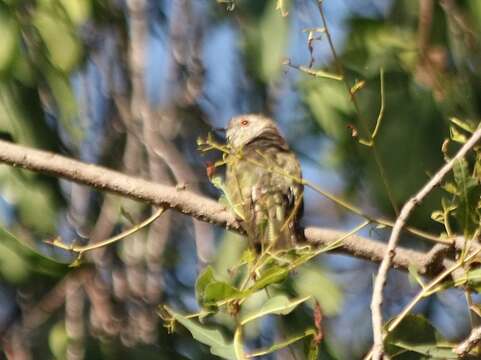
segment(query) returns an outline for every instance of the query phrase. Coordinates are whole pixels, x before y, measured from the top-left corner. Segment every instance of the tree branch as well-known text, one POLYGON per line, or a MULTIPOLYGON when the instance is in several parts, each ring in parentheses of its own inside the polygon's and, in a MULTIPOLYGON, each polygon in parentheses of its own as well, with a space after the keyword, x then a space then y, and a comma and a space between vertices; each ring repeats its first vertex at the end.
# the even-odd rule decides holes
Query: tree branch
POLYGON ((382 330, 383 323, 382 314, 383 290, 387 277, 387 273, 396 254, 396 247, 398 243, 401 231, 413 209, 438 185, 440 184, 446 174, 450 172, 456 161, 464 157, 469 150, 481 139, 481 127, 475 131, 471 137, 461 148, 455 156, 440 169, 422 189, 403 206, 392 230, 390 238, 374 284, 372 302, 371 300, 372 321, 374 342, 373 349, 373 360, 381 360, 384 351, 383 344, 384 337, 382 330))
MULTIPOLYGON (((161 207, 170 208, 202 221, 218 225, 230 230, 238 232, 242 231, 238 222, 233 214, 216 201, 190 191, 184 187, 177 187, 164 185, 129 176, 103 167, 85 163, 56 154, 34 149, 0 140, 0 162, 22 168, 51 175, 93 187, 99 190, 106 191, 161 207)), ((405 270, 410 266, 415 266, 421 275, 435 275, 443 266, 442 261, 448 247, 439 243, 431 251, 427 253, 406 249, 398 249, 392 260, 392 265, 405 270)), ((386 246, 380 242, 356 235, 352 235, 343 240, 340 251, 362 259, 377 262, 382 260, 386 251, 386 246)), ((304 232, 308 243, 317 246, 323 246, 328 245, 342 237, 346 233, 336 230, 323 228, 307 227, 304 232)))

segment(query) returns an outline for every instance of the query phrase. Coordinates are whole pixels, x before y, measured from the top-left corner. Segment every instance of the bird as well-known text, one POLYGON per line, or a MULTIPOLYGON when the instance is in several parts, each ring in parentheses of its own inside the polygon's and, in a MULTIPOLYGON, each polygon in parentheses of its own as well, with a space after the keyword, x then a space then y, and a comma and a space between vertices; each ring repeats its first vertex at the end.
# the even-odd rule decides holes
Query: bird
POLYGON ((234 211, 241 219, 241 225, 251 242, 257 250, 274 249, 290 249, 303 239, 303 232, 299 223, 303 210, 303 192, 302 173, 300 163, 295 153, 291 151, 275 122, 269 117, 259 114, 245 114, 233 117, 230 121, 226 130, 226 143, 228 152, 225 158, 226 168, 224 188, 230 200, 230 205, 234 211))

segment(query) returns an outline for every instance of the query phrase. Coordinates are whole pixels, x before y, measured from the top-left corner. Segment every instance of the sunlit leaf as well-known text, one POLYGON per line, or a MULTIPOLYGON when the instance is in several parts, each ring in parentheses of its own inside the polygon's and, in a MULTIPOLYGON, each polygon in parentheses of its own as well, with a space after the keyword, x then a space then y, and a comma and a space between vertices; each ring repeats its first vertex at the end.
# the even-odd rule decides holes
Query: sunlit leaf
POLYGON ((204 296, 202 300, 202 304, 206 306, 216 305, 217 303, 235 299, 243 298, 245 294, 234 287, 225 282, 219 281, 214 282, 210 282, 205 288, 204 292, 204 296))
POLYGON ((459 119, 455 117, 451 117, 450 120, 451 122, 459 127, 464 130, 468 132, 472 133, 476 130, 476 126, 475 126, 467 121, 464 121, 459 119))
POLYGON ((265 288, 269 285, 282 282, 286 279, 289 273, 289 269, 287 267, 283 267, 275 265, 263 272, 259 278, 255 282, 249 290, 253 291, 265 288))
POLYGON ((451 126, 450 129, 450 139, 454 141, 463 144, 467 141, 467 136, 455 128, 456 127, 451 126))
POLYGON ((431 213, 431 219, 442 224, 444 224, 445 221, 444 214, 442 211, 436 210, 431 213))
POLYGON ((213 268, 211 266, 207 266, 199 275, 196 280, 195 287, 196 297, 199 302, 204 298, 204 294, 206 286, 210 283, 214 281, 215 281, 214 272, 213 268))
POLYGON ((67 22, 55 11, 55 7, 46 6, 38 7, 33 17, 33 23, 43 40, 48 50, 48 56, 52 64, 60 70, 66 73, 70 72, 78 63, 82 53, 82 49, 80 41, 75 33, 75 29, 67 22))
POLYGON ((76 25, 80 25, 87 21, 92 11, 92 7, 91 0, 74 1, 68 0, 59 0, 69 17, 72 22, 76 25))
POLYGON ((451 182, 447 182, 443 184, 442 187, 444 190, 454 195, 458 195, 458 191, 455 185, 451 182))
POLYGON ((210 347, 211 353, 225 359, 229 359, 236 360, 236 355, 233 343, 226 341, 220 330, 210 327, 202 325, 195 321, 187 318, 184 316, 170 309, 166 309, 172 317, 186 328, 187 328, 192 335, 194 339, 210 347))
POLYGON ((196 281, 196 296, 198 301, 201 306, 206 307, 216 306, 219 303, 223 303, 229 300, 238 299, 248 295, 240 291, 226 282, 217 280, 215 277, 213 268, 209 266, 204 269, 204 270, 199 276, 196 281))
POLYGON ((252 311, 247 314, 242 315, 240 323, 244 325, 249 322, 257 319, 264 316, 269 315, 286 315, 293 311, 296 307, 310 298, 310 296, 305 297, 300 299, 295 299, 291 300, 285 295, 276 295, 276 296, 269 298, 259 309, 252 311))

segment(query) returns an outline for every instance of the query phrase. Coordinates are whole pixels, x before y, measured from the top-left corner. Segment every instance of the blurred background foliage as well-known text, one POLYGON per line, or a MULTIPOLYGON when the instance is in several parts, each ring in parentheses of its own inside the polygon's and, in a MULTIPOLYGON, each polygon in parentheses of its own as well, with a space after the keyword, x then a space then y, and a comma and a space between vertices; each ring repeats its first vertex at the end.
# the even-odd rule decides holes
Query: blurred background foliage
MULTIPOLYGON (((301 158, 305 178, 375 215, 394 217, 396 211, 442 163, 441 145, 448 134, 450 116, 477 123, 481 111, 480 52, 481 3, 476 0, 411 1, 405 0, 380 1, 324 0, 324 8, 338 58, 334 58, 324 33, 316 31, 309 51, 308 30, 323 28, 316 1, 302 0, 284 1, 286 17, 276 7, 278 1, 130 0, 0 0, 0 133, 2 138, 63 154, 169 184, 187 184, 188 188, 214 197, 219 196, 207 182, 203 159, 195 149, 195 139, 215 127, 225 126, 231 116, 244 112, 263 112, 276 118, 293 148, 301 158), (384 71, 385 111, 375 145, 393 201, 388 196, 371 148, 358 143, 375 124, 381 106, 380 69, 384 71), (321 69, 337 74, 342 67, 346 82, 316 77, 285 65, 287 58, 292 65, 321 69), (366 82, 355 94, 357 110, 346 89, 361 81, 366 82)), ((0 167, 0 218, 3 228, 0 234, 0 328, 4 352, 14 359, 118 359, 123 358, 210 359, 212 355, 183 329, 168 336, 156 314, 158 304, 166 303, 184 312, 197 310, 193 289, 198 270, 208 261, 213 262, 218 273, 228 277, 227 269, 238 260, 244 245, 238 237, 173 213, 160 219, 155 225, 115 246, 92 253, 80 268, 67 268, 71 255, 44 245, 42 240, 60 235, 65 242, 99 241, 146 217, 148 207, 53 178, 5 166, 0 167)), ((325 342, 320 357, 357 360, 368 350, 371 340, 369 308, 373 264, 341 255, 324 255, 291 277, 293 293, 316 296, 325 312, 325 342)), ((461 339, 469 330, 468 315, 461 291, 449 290, 417 306, 451 340, 461 339)), ((350 229, 360 220, 308 190, 306 194, 305 224, 350 229)), ((392 271, 387 289, 386 314, 395 314, 416 290, 404 274, 392 271)), ((439 207, 440 193, 433 193, 411 219, 411 224, 438 234, 443 228, 429 217, 439 207)), ((248 333, 253 347, 265 346, 272 341, 274 322, 266 321, 248 333)), ((306 307, 287 319, 294 328, 312 321, 312 310, 306 307)), ((431 244, 419 239, 405 238, 412 246, 427 250, 431 244)), ((363 234, 385 240, 386 230, 372 228, 363 234)))

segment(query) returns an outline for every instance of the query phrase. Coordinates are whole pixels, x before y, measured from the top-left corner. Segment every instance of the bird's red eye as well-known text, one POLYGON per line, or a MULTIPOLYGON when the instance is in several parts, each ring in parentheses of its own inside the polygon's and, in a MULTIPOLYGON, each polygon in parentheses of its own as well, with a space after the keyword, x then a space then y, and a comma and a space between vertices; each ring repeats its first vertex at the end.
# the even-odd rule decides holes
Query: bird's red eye
POLYGON ((242 119, 240 123, 242 127, 243 126, 247 126, 249 123, 250 122, 246 119, 242 119))

